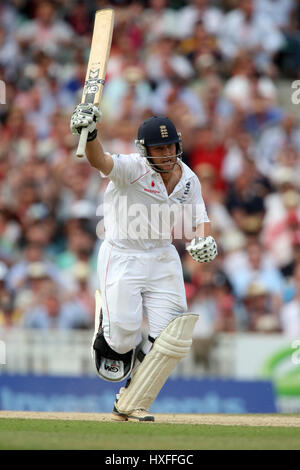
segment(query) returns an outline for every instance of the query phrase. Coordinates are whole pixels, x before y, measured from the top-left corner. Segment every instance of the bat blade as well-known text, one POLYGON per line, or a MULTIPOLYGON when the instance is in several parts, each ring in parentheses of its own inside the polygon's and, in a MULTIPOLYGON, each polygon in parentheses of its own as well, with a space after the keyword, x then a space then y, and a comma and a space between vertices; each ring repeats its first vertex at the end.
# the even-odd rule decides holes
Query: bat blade
MULTIPOLYGON (((103 9, 96 12, 89 58, 81 102, 86 104, 90 103, 98 106, 101 100, 105 79, 107 65, 110 53, 113 30, 114 22, 114 11, 111 9, 103 9)), ((87 129, 83 128, 81 132, 78 147, 76 153, 77 157, 84 157, 86 144, 88 134, 87 129)))

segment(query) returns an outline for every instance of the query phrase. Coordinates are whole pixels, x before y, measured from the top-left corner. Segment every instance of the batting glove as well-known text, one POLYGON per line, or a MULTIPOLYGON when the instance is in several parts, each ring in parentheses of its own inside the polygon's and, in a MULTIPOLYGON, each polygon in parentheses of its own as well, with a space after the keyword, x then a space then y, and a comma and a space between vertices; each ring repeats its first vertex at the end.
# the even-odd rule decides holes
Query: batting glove
POLYGON ((70 127, 72 135, 80 135, 82 127, 83 128, 88 126, 89 136, 93 135, 96 137, 97 132, 96 127, 96 123, 101 121, 102 114, 98 107, 92 104, 79 104, 75 109, 72 115, 70 123, 70 127))
POLYGON ((186 248, 189 253, 195 261, 202 263, 207 262, 214 260, 217 255, 217 245, 212 235, 207 237, 195 237, 186 248))

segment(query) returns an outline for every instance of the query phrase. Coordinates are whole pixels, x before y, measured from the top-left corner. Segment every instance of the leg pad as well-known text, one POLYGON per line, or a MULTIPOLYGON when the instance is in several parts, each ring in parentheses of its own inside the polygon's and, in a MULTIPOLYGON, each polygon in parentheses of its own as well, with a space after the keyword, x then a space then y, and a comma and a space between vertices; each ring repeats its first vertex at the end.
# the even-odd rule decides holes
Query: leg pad
POLYGON ((192 314, 180 315, 170 322, 157 338, 152 349, 146 356, 144 360, 132 378, 129 386, 124 390, 115 406, 119 413, 130 414, 133 410, 142 409, 148 410, 166 381, 172 371, 173 371, 179 360, 186 356, 192 344, 192 334, 195 324, 198 319, 198 315, 192 314))

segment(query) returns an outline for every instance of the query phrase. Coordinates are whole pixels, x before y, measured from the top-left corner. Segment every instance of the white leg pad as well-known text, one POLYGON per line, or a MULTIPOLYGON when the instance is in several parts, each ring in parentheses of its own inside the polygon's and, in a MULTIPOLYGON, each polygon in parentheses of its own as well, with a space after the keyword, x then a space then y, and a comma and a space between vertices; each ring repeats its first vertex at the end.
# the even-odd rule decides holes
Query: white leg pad
POLYGON ((170 322, 157 338, 152 349, 146 356, 135 374, 132 378, 130 384, 122 393, 115 406, 120 413, 128 414, 137 409, 144 409, 148 410, 166 381, 170 374, 181 359, 186 356, 189 351, 192 344, 192 335, 195 324, 199 316, 191 313, 180 315, 170 322))

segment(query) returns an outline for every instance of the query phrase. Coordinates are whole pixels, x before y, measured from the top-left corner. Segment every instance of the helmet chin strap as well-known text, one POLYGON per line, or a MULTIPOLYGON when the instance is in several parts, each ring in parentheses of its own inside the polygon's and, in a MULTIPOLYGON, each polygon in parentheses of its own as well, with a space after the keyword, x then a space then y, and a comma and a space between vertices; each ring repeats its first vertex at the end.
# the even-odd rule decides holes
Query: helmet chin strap
MULTIPOLYGON (((172 158, 176 157, 176 160, 173 165, 171 169, 168 170, 159 168, 155 165, 155 163, 151 161, 158 158, 160 159, 164 156, 156 156, 154 157, 150 155, 146 155, 147 161, 148 161, 150 166, 156 171, 160 173, 168 173, 172 172, 175 166, 178 162, 178 157, 179 159, 182 155, 182 152, 180 152, 173 155, 171 155, 165 158, 173 159, 172 158)), ((165 163, 161 163, 160 166, 168 165, 169 163, 167 162, 165 163)))

